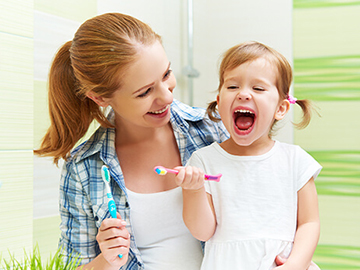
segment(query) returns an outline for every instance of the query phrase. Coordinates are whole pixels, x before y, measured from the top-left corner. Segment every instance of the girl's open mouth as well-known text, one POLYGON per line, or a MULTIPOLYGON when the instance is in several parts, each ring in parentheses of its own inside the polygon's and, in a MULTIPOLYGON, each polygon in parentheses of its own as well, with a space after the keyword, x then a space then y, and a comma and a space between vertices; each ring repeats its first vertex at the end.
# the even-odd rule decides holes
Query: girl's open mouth
POLYGON ((255 122, 255 113, 247 109, 240 109, 234 111, 234 115, 233 116, 235 125, 239 131, 243 134, 246 134, 250 132, 255 122))

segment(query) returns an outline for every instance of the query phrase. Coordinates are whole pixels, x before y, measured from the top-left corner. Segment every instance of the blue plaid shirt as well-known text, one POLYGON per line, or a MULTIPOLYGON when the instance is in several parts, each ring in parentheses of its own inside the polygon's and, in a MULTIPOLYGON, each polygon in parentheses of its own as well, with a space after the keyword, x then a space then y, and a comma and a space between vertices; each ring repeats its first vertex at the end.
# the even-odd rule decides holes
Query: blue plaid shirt
MULTIPOLYGON (((101 166, 105 164, 109 166, 111 178, 110 184, 112 192, 118 211, 127 224, 127 229, 131 235, 131 242, 128 262, 121 269, 131 270, 144 269, 144 265, 136 245, 132 230, 129 205, 122 171, 115 150, 115 129, 100 127, 89 140, 85 142, 72 151, 71 156, 63 167, 60 186, 61 239, 58 245, 63 247, 63 253, 66 259, 72 254, 80 254, 81 264, 85 264, 91 261, 101 252, 96 239, 97 232, 103 220, 110 217, 107 204, 106 189, 101 177, 101 166)), ((228 138, 228 134, 222 123, 214 123, 208 118, 203 108, 193 108, 175 100, 171 106, 171 116, 170 120, 179 149, 182 165, 186 163, 194 151, 210 144, 215 141, 220 142, 228 138)), ((114 113, 110 112, 109 117, 110 122, 114 120, 114 113)))

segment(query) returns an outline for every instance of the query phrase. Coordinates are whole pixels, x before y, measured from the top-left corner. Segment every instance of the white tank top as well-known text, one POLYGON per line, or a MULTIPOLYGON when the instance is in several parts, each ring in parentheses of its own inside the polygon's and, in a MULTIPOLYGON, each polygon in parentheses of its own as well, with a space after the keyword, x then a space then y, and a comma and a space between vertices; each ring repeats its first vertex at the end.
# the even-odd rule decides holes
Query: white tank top
POLYGON ((200 242, 191 235, 184 223, 182 217, 182 189, 179 187, 174 189, 162 192, 146 194, 138 193, 127 190, 130 207, 130 217, 136 243, 139 250, 145 266, 145 270, 199 270, 200 268, 203 255, 200 242))

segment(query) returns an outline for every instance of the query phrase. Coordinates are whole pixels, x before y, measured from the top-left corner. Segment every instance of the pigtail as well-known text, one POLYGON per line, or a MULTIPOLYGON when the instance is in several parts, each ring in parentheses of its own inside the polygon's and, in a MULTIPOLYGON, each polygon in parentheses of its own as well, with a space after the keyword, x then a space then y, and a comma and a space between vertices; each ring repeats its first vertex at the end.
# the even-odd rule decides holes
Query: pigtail
POLYGON ((49 75, 48 96, 50 120, 51 124, 42 140, 41 147, 33 152, 40 156, 53 156, 56 165, 61 157, 66 160, 70 151, 74 146, 85 134, 88 129, 91 122, 95 118, 102 124, 111 125, 103 121, 105 117, 99 116, 99 112, 100 108, 91 99, 84 97, 80 97, 76 94, 79 84, 75 77, 71 62, 69 50, 73 42, 69 41, 62 46, 56 54, 51 67, 49 75))
POLYGON ((217 112, 217 101, 212 101, 214 102, 209 103, 207 108, 206 111, 210 119, 215 122, 219 122, 221 120, 217 112))
POLYGON ((303 114, 301 121, 298 123, 292 123, 294 124, 296 128, 301 129, 305 129, 303 128, 307 127, 310 122, 311 118, 313 112, 316 112, 319 116, 319 114, 312 104, 310 100, 306 99, 302 99, 304 100, 296 100, 296 104, 298 104, 302 110, 303 114))

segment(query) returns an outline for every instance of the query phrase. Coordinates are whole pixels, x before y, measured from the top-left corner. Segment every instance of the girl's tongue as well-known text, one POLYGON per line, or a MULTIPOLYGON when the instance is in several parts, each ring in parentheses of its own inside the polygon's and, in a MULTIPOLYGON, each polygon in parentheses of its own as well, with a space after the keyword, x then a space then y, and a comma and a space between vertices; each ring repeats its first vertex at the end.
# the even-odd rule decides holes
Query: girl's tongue
POLYGON ((235 122, 236 125, 239 130, 246 130, 250 128, 253 124, 254 123, 254 119, 253 116, 250 116, 241 114, 236 117, 235 122))

